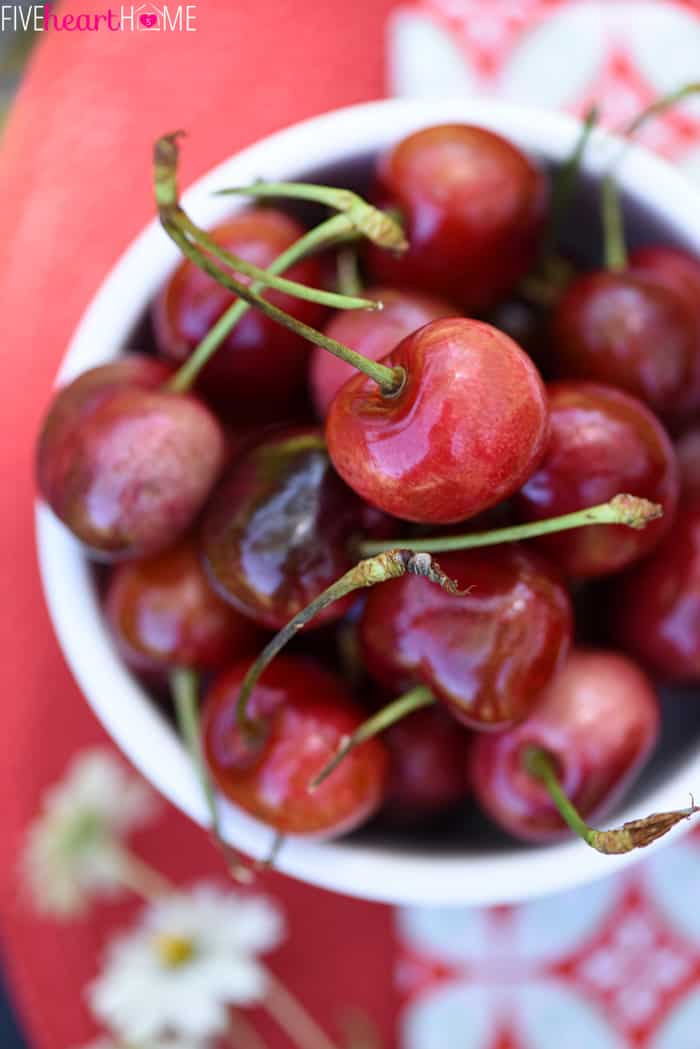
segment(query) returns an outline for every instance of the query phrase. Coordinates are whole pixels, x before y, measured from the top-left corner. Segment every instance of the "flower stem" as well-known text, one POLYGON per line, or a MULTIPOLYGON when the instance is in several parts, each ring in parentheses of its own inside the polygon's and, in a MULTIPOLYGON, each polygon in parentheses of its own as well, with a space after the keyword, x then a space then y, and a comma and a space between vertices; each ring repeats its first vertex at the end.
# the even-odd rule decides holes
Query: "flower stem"
POLYGON ((409 247, 402 227, 393 214, 377 209, 351 190, 335 187, 304 183, 284 182, 259 182, 247 187, 237 187, 221 190, 218 195, 243 195, 259 198, 278 198, 301 199, 325 205, 347 215, 360 233, 381 247, 397 252, 404 252, 409 247))
POLYGON ((250 1021, 244 1016, 240 1010, 231 1010, 229 1014, 229 1022, 227 1034, 227 1043, 234 1049, 268 1049, 268 1045, 250 1021))
POLYGON ((266 668, 281 650, 297 633, 323 609, 358 589, 369 587, 400 577, 407 573, 425 577, 452 593, 459 593, 456 584, 446 576, 428 554, 419 553, 406 549, 390 549, 361 561, 332 584, 288 622, 265 647, 249 669, 242 683, 237 702, 237 720, 241 731, 255 739, 260 726, 249 718, 247 712, 249 698, 257 682, 266 668))
MULTIPOLYGON (((230 333, 241 318, 252 306, 238 297, 207 333, 199 344, 166 385, 174 392, 185 392, 191 387, 200 371, 230 333)), ((344 215, 335 215, 308 232, 291 245, 272 262, 267 270, 268 274, 279 274, 312 252, 356 236, 351 221, 344 215)), ((260 292, 264 285, 260 282, 253 282, 250 289, 254 292, 260 292)))
POLYGON ((695 81, 684 85, 662 96, 641 112, 623 129, 622 133, 628 136, 634 135, 648 120, 661 114, 667 109, 700 92, 700 81, 695 81))
POLYGON ((624 231, 624 223, 617 186, 614 177, 608 173, 603 178, 601 187, 602 201, 602 212, 604 239, 604 255, 606 268, 611 271, 617 271, 625 268, 627 264, 627 255, 624 231))
POLYGON ((434 695, 427 686, 419 685, 410 690, 397 699, 391 702, 365 721, 351 735, 343 737, 335 755, 309 784, 309 789, 312 791, 318 788, 337 768, 355 747, 376 735, 413 712, 436 702, 434 695))
MULTIPOLYGON (((624 525, 636 529, 642 529, 649 523, 663 515, 663 507, 645 499, 626 494, 618 494, 611 501, 548 519, 477 533, 469 533, 464 535, 406 540, 414 551, 444 552, 469 549, 528 539, 584 526, 609 524, 624 525)), ((366 556, 377 554, 393 545, 386 541, 365 541, 359 544, 359 552, 366 556)))
POLYGON ((119 847, 117 854, 120 866, 120 879, 123 885, 145 900, 149 902, 157 898, 174 893, 176 889, 173 883, 151 865, 142 860, 127 848, 119 847))
POLYGON ((270 1014, 287 1034, 292 1042, 300 1049, 338 1049, 298 1000, 271 972, 267 969, 267 991, 263 1004, 270 1014))
POLYGON ((622 854, 648 845, 665 834, 681 820, 689 818, 700 809, 693 804, 686 809, 654 814, 639 820, 628 821, 620 827, 607 830, 598 830, 589 826, 565 793, 560 783, 552 757, 544 750, 531 745, 524 752, 522 758, 525 769, 542 783, 561 816, 573 832, 595 850, 605 854, 622 854))

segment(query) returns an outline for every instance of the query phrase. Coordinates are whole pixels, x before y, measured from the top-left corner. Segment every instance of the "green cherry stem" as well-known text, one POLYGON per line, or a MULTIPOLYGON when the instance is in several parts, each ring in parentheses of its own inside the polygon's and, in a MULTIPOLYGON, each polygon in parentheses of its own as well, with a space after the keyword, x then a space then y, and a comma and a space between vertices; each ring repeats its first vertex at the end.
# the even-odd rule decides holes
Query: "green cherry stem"
POLYGON ((186 668, 176 668, 170 674, 170 685, 174 703, 178 727, 191 759, 207 802, 211 824, 211 831, 225 858, 232 877, 241 884, 249 884, 254 876, 242 857, 224 841, 221 835, 216 799, 206 762, 202 743, 198 700, 199 682, 197 672, 186 668))
MULTIPOLYGON (((238 297, 207 333, 189 357, 178 370, 167 385, 173 392, 186 392, 193 384, 202 368, 227 337, 241 318, 252 306, 238 297)), ((357 236, 349 219, 343 215, 335 215, 306 233, 276 258, 267 269, 268 274, 279 274, 311 253, 357 236)), ((250 289, 257 294, 265 286, 260 282, 253 282, 250 289)))
POLYGON ((217 195, 243 195, 258 198, 278 198, 301 199, 325 205, 348 216, 357 230, 380 247, 396 252, 407 251, 408 244, 402 227, 394 215, 377 209, 357 194, 347 189, 313 184, 289 182, 259 182, 250 186, 229 188, 219 191, 217 195))
POLYGON ((543 246, 543 255, 545 260, 555 252, 557 236, 566 213, 569 207, 580 177, 582 160, 591 135, 599 119, 599 113, 595 104, 586 112, 580 134, 571 153, 558 170, 553 181, 551 211, 543 246))
POLYGON ((418 685, 387 705, 369 718, 350 735, 344 737, 333 757, 309 784, 309 790, 314 791, 332 774, 355 747, 371 738, 415 711, 436 702, 434 695, 426 686, 418 685))
POLYGON ((179 151, 177 144, 179 132, 157 139, 154 150, 154 189, 161 225, 187 258, 234 294, 298 335, 327 350, 376 382, 384 396, 395 396, 402 389, 406 379, 404 370, 400 367, 391 368, 370 360, 319 331, 295 319, 260 296, 220 267, 193 242, 183 228, 183 212, 178 203, 177 178, 177 163, 179 151))
POLYGON ((623 854, 648 845, 665 834, 681 820, 689 818, 700 809, 693 804, 685 809, 661 813, 655 813, 642 819, 625 822, 622 826, 607 830, 600 830, 590 827, 582 817, 562 788, 553 759, 545 750, 532 746, 524 751, 522 761, 527 772, 542 783, 561 816, 573 832, 595 850, 605 854, 623 854))
POLYGON ((417 553, 409 549, 389 549, 361 561, 332 584, 288 622, 268 643, 250 667, 242 683, 237 702, 237 721, 242 732, 254 740, 259 727, 256 722, 248 717, 247 708, 250 695, 265 669, 292 638, 323 609, 356 590, 373 586, 401 576, 407 573, 424 577, 437 584, 450 593, 460 593, 455 583, 444 574, 428 553, 417 553))
POLYGON ((628 136, 632 136, 649 120, 658 116, 669 108, 700 92, 700 81, 695 81, 684 85, 662 96, 641 112, 624 128, 622 133, 628 136))
POLYGON ((627 264, 627 253, 625 240, 623 216, 616 182, 612 174, 608 173, 603 178, 601 186, 603 231, 604 235, 604 253, 605 265, 608 270, 617 271, 625 268, 627 264))
MULTIPOLYGON (((432 538, 419 538, 408 540, 414 552, 425 551, 436 553, 475 548, 528 539, 584 526, 608 524, 623 525, 636 529, 643 529, 649 523, 663 515, 663 507, 645 499, 626 494, 618 494, 608 502, 548 519, 477 533, 470 533, 459 536, 443 536, 432 538)), ((383 541, 364 541, 359 544, 359 553, 365 556, 373 555, 389 548, 390 544, 383 541)))
POLYGON ((269 287, 294 297, 336 309, 381 309, 381 304, 374 300, 342 295, 337 293, 315 288, 277 276, 269 269, 265 270, 227 251, 213 238, 190 220, 184 212, 180 211, 178 215, 178 225, 194 242, 207 251, 210 255, 229 268, 253 279, 262 287, 269 287))
POLYGON ((347 296, 357 296, 361 295, 363 288, 359 270, 357 250, 352 244, 338 250, 336 261, 337 271, 337 287, 340 294, 347 296))

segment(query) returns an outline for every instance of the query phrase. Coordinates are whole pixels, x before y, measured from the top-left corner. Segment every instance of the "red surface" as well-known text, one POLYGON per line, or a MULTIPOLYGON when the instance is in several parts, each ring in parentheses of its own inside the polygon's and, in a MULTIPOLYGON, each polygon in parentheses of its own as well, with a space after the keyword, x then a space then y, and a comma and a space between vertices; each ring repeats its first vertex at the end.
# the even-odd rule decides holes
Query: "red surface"
MULTIPOLYGON (((99 946, 128 913, 120 907, 97 907, 88 920, 63 927, 35 918, 27 901, 19 899, 16 858, 22 835, 46 785, 60 775, 70 756, 83 744, 105 738, 65 666, 47 619, 36 568, 32 514, 32 449, 54 374, 79 316, 117 256, 152 215, 149 162, 153 138, 180 126, 191 132, 183 157, 184 185, 235 150, 284 125, 328 109, 382 94, 382 32, 390 0, 365 0, 349 9, 338 1, 321 0, 305 18, 293 0, 262 0, 254 5, 208 0, 199 3, 197 34, 59 33, 42 38, 6 129, 0 174, 0 207, 4 242, 0 260, 3 347, 2 414, 5 438, 0 446, 0 473, 4 482, 0 567, 5 605, 0 618, 0 644, 5 702, 0 788, 3 805, 3 833, 0 839, 0 915, 11 978, 24 1022, 37 1049, 66 1049, 87 1040, 93 1028, 82 1001, 82 986, 95 973, 99 946)), ((394 1000, 387 991, 391 949, 389 909, 339 899, 275 876, 268 883, 287 909, 291 935, 275 966, 321 1019, 331 1022, 345 1005, 357 1004, 380 1020, 388 1040, 394 1000)), ((144 845, 151 857, 180 879, 223 871, 206 840, 182 816, 170 811, 144 845)))

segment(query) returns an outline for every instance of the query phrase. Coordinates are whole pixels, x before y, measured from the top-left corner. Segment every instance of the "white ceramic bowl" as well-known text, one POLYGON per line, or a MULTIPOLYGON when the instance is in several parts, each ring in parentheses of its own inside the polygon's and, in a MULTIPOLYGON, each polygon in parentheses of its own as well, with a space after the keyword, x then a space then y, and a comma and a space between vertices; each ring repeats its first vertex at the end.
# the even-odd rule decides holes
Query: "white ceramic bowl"
MULTIPOLYGON (((440 905, 487 904, 514 901, 580 884, 609 873, 634 860, 635 854, 617 858, 599 856, 577 840, 545 848, 503 843, 443 843, 432 849, 359 835, 330 844, 289 839, 280 852, 278 866, 283 871, 304 881, 359 897, 387 902, 440 905)), ((196 221, 208 227, 235 208, 231 198, 216 198, 211 191, 260 178, 292 179, 366 160, 418 127, 450 121, 479 123, 504 134, 530 153, 555 164, 567 157, 579 133, 579 124, 569 116, 482 100, 455 99, 440 102, 382 101, 336 111, 299 124, 267 138, 226 161, 194 185, 184 197, 184 206, 196 221)), ((206 825, 208 813, 189 761, 173 729, 119 659, 102 618, 90 566, 71 537, 44 506, 37 507, 37 539, 41 573, 52 620, 66 658, 90 705, 114 740, 145 777, 194 820, 206 825)), ((118 355, 159 286, 178 260, 177 251, 154 220, 121 257, 90 304, 72 340, 56 380, 61 383, 118 355)), ((667 239, 686 245, 700 255, 700 193, 669 165, 639 148, 629 148, 618 171, 628 206, 651 229, 660 221, 667 239)), ((700 742, 658 769, 653 783, 634 798, 634 806, 621 813, 622 819, 685 805, 689 792, 700 788, 700 742)), ((272 836, 270 830, 222 801, 223 832, 231 844, 258 858, 268 854, 272 836)), ((619 153, 621 142, 597 131, 585 156, 585 171, 594 179, 619 153)))

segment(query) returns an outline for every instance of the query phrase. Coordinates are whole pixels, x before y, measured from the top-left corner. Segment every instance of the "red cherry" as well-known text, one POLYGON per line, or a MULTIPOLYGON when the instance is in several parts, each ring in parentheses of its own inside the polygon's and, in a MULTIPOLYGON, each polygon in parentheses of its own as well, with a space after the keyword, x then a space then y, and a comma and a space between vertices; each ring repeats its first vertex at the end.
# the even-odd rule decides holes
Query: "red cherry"
POLYGON ((643 274, 682 299, 693 321, 695 338, 688 383, 672 413, 674 420, 691 418, 700 408, 700 260, 680 249, 668 246, 655 245, 637 249, 630 254, 628 267, 631 272, 643 274))
POLYGON ((330 777, 313 793, 308 785, 335 753, 344 737, 354 731, 363 721, 363 710, 353 703, 341 681, 335 675, 312 664, 282 656, 266 670, 251 697, 250 714, 264 725, 262 739, 251 745, 241 735, 236 719, 236 701, 249 663, 238 663, 216 681, 205 702, 203 730, 207 760, 221 792, 244 810, 283 833, 322 836, 334 836, 351 830, 368 819, 380 806, 385 792, 388 762, 385 749, 379 740, 371 740, 356 748, 330 777))
POLYGON ((638 531, 621 525, 590 526, 540 537, 534 542, 555 561, 567 577, 588 578, 614 572, 651 551, 672 524, 679 493, 678 469, 673 447, 661 424, 642 402, 611 386, 573 381, 549 385, 550 435, 544 459, 513 502, 519 521, 541 520, 608 501, 618 493, 629 493, 662 504, 665 516, 638 531))
POLYGON ((635 567, 617 581, 613 593, 612 632, 617 642, 655 672, 667 678, 679 680, 700 680, 700 501, 697 497, 686 506, 681 507, 672 528, 653 556, 635 567))
POLYGON ((456 722, 439 708, 426 708, 415 712, 387 729, 381 736, 390 753, 390 768, 385 807, 393 822, 412 822, 440 812, 463 799, 467 792, 465 761, 469 736, 456 722))
POLYGON ((128 382, 103 382, 105 375, 88 372, 57 393, 45 422, 38 453, 38 481, 41 493, 56 515, 94 555, 106 560, 143 556, 173 545, 188 529, 209 494, 224 460, 224 438, 220 425, 206 406, 195 397, 153 388, 158 366, 131 362, 117 373, 121 378, 134 372, 138 378, 128 382))
POLYGON ((553 758, 564 792, 585 819, 597 819, 611 808, 633 780, 655 744, 659 729, 659 710, 656 696, 650 681, 632 661, 618 653, 578 649, 573 651, 538 703, 531 717, 512 731, 498 735, 475 736, 470 757, 470 777, 475 797, 493 820, 514 835, 527 840, 546 840, 566 834, 565 826, 544 786, 525 769, 524 758, 528 747, 540 748, 553 758))
POLYGON ((691 499, 700 496, 700 426, 695 426, 684 433, 678 440, 675 447, 680 470, 681 484, 681 491, 684 499, 691 499))
POLYGON ((466 125, 445 125, 419 130, 403 140, 380 162, 378 171, 379 193, 385 203, 396 206, 404 217, 410 249, 400 257, 370 246, 367 259, 374 278, 395 287, 410 287, 448 297, 468 311, 485 310, 517 283, 534 262, 545 213, 548 188, 543 173, 514 145, 487 129, 466 125))
MULTIPOLYGON (((433 320, 454 315, 454 307, 439 299, 418 293, 380 287, 363 291, 363 297, 384 303, 381 312, 363 311, 340 311, 332 317, 325 330, 327 335, 372 360, 377 361, 383 358, 406 336, 433 320)), ((313 399, 319 418, 324 418, 336 393, 346 381, 356 375, 356 369, 317 346, 311 354, 310 381, 313 399)))
MULTIPOLYGON (((353 565, 349 544, 353 536, 367 534, 370 515, 374 518, 370 532, 387 534, 387 518, 368 507, 342 482, 333 469, 321 435, 315 428, 296 429, 271 432, 263 441, 239 455, 209 505, 203 521, 201 546, 206 569, 216 590, 235 607, 262 625, 277 630, 353 565)), ((340 617, 354 600, 351 596, 328 606, 313 621, 314 627, 340 617)))
POLYGON ((329 410, 326 426, 328 449, 334 465, 346 482, 370 503, 395 516, 417 522, 446 523, 460 521, 508 497, 532 474, 545 450, 548 427, 546 392, 534 364, 508 336, 481 322, 460 317, 434 321, 405 338, 383 363, 404 368, 407 377, 403 388, 395 396, 383 396, 375 383, 359 374, 339 390, 329 410))
POLYGON ((202 670, 216 670, 237 659, 254 654, 260 643, 260 635, 257 629, 213 592, 207 580, 195 547, 191 542, 183 542, 175 548, 150 559, 122 564, 115 568, 108 583, 105 598, 105 611, 123 657, 134 668, 142 671, 186 667, 202 670))
POLYGON ((502 730, 527 716, 566 652, 571 637, 572 619, 569 597, 557 575, 538 554, 515 545, 440 555, 441 569, 469 592, 462 595, 450 594, 419 577, 408 575, 370 590, 360 626, 360 637, 365 663, 374 677, 398 694, 417 683, 426 684, 460 721, 473 728, 502 730))
POLYGON ((598 272, 582 276, 571 283, 557 305, 552 322, 552 342, 555 368, 561 377, 593 380, 617 386, 640 398, 663 418, 673 418, 692 379, 697 340, 693 318, 684 302, 679 296, 648 276, 626 270, 598 272))
MULTIPOLYGON (((288 415, 290 402, 303 393, 310 344, 255 310, 248 310, 200 373, 197 387, 224 412, 240 418, 270 419, 282 412, 288 415)), ((184 260, 163 288, 153 305, 153 320, 159 352, 179 363, 183 362, 234 300, 234 296, 191 262, 184 260)), ((230 252, 263 269, 305 233, 303 227, 284 213, 268 208, 252 208, 234 216, 212 231, 213 238, 230 252)), ((316 327, 324 315, 323 307, 268 289, 265 294, 268 300, 301 321, 316 327)), ((311 257, 293 265, 285 274, 289 279, 317 287, 322 279, 319 259, 311 257)), ((249 278, 237 274, 237 279, 248 285, 249 278)))

